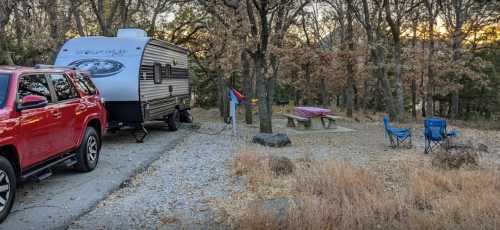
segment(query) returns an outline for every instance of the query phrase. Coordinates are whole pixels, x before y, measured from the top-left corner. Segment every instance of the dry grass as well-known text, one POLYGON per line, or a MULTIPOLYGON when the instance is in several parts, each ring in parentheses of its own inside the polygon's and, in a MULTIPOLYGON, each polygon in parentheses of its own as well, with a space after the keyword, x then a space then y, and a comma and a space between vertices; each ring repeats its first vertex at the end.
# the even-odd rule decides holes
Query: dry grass
POLYGON ((245 176, 247 183, 247 189, 254 191, 258 190, 257 189, 271 186, 273 181, 273 174, 269 166, 269 159, 266 155, 262 154, 257 154, 254 152, 246 150, 242 150, 235 156, 233 162, 232 166, 233 170, 233 174, 237 176, 245 176))
POLYGON ((266 163, 266 156, 246 151, 239 154, 233 163, 233 169, 237 175, 247 177, 251 188, 256 192, 261 187, 271 187, 277 185, 276 180, 286 180, 288 185, 280 189, 288 189, 291 205, 282 216, 275 215, 258 202, 251 202, 236 219, 237 228, 250 229, 495 229, 500 228, 500 178, 499 169, 490 167, 472 169, 446 170, 433 167, 429 164, 419 164, 404 162, 397 162, 397 167, 392 168, 393 173, 389 176, 382 171, 357 168, 348 163, 333 161, 328 162, 300 161, 295 162, 297 168, 292 175, 285 177, 274 177, 266 163), (395 181, 397 189, 387 189, 387 180, 395 181))

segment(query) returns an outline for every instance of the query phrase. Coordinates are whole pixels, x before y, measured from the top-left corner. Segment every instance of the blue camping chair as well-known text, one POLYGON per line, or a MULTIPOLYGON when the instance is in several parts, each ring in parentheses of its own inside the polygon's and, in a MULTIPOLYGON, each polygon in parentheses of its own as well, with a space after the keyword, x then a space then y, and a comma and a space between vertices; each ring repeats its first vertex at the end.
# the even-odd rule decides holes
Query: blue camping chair
POLYGON ((447 148, 448 142, 450 138, 456 137, 459 135, 459 131, 454 130, 448 133, 447 130, 447 121, 443 119, 439 118, 429 118, 424 120, 424 124, 425 128, 424 132, 425 140, 425 154, 432 152, 435 147, 439 146, 447 148))
POLYGON ((384 118, 384 125, 386 133, 386 136, 389 137, 390 143, 393 148, 397 147, 401 144, 406 143, 404 142, 409 142, 409 147, 413 146, 412 145, 412 136, 411 129, 407 128, 397 128, 393 127, 389 120, 389 119, 386 115, 384 118))

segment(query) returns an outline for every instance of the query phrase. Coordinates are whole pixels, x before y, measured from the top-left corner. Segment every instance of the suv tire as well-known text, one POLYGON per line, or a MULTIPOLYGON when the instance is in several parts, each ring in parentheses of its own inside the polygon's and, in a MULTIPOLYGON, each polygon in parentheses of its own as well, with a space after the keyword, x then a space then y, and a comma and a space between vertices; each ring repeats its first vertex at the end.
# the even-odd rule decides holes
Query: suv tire
POLYGON ((180 125, 180 113, 176 108, 173 113, 168 116, 168 121, 167 119, 168 126, 170 131, 177 131, 180 125))
POLYGON ((96 130, 92 127, 87 127, 79 149, 77 151, 77 160, 76 169, 81 172, 89 172, 95 169, 97 165, 99 158, 101 147, 101 141, 99 136, 96 130))
POLYGON ((16 189, 16 176, 13 167, 9 161, 4 157, 0 155, 0 198, 3 202, 3 204, 0 203, 0 223, 3 222, 8 215, 11 209, 14 202, 15 195, 16 189))

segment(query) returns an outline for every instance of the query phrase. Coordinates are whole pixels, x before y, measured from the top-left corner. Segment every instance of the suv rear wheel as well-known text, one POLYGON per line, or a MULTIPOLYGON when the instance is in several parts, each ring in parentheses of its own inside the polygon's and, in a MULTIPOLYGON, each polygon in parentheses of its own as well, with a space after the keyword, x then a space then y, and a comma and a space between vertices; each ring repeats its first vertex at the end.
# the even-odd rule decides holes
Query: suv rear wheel
POLYGON ((8 215, 12 207, 15 195, 16 189, 16 178, 13 167, 9 161, 4 157, 0 155, 0 223, 3 222, 8 215))
POLYGON ((101 141, 99 136, 96 130, 92 127, 87 127, 83 138, 80 147, 77 152, 77 159, 76 170, 83 172, 88 172, 94 170, 98 163, 101 146, 101 141))

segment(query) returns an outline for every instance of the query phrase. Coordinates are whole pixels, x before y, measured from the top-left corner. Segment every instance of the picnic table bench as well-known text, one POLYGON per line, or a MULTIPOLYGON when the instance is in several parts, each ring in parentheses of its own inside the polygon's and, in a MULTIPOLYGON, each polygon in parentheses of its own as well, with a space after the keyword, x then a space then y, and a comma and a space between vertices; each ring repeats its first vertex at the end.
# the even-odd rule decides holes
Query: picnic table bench
POLYGON ((323 126, 325 129, 336 128, 336 120, 341 119, 341 117, 340 116, 328 115, 324 115, 322 116, 321 117, 321 122, 323 126))
POLYGON ((295 121, 296 119, 297 123, 303 126, 303 128, 307 129, 311 128, 311 119, 309 118, 299 116, 291 114, 284 114, 282 115, 288 119, 287 126, 291 128, 296 128, 297 126, 295 125, 295 121))
MULTIPOLYGON (((295 122, 302 128, 306 129, 310 129, 312 126, 312 118, 309 118, 296 115, 292 114, 284 114, 282 115, 288 119, 287 126, 288 127, 293 128, 297 128, 297 126, 295 122)), ((336 120, 343 118, 339 116, 329 115, 321 115, 320 118, 322 125, 324 129, 335 129, 336 127, 336 120)))

